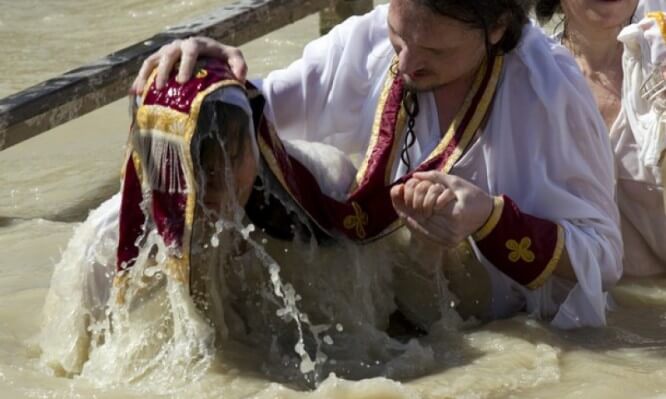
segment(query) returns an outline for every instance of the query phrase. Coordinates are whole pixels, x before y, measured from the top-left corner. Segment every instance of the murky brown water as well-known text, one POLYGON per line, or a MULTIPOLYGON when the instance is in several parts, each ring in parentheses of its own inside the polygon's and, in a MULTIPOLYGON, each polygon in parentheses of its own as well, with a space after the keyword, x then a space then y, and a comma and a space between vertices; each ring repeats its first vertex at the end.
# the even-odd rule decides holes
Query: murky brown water
MULTIPOLYGON (((52 377, 39 367, 35 339, 41 320, 41 310, 53 268, 73 231, 91 209, 118 190, 119 168, 128 122, 125 101, 120 101, 18 146, 0 152, 0 398, 143 398, 156 397, 249 398, 446 398, 666 398, 666 279, 624 282, 614 293, 619 307, 610 315, 608 328, 567 332, 557 331, 521 316, 450 335, 430 344, 442 355, 441 368, 426 377, 400 382, 380 378, 351 382, 331 377, 313 392, 302 392, 267 380, 257 374, 220 365, 207 372, 203 379, 167 396, 128 388, 98 388, 93 381, 52 377)), ((27 0, 20 2, 0 1, 0 40, 2 44, 0 95, 5 95, 132 43, 175 23, 219 5, 221 1, 203 0, 168 2, 161 0, 123 0, 115 2, 68 0, 51 1, 27 0)), ((296 58, 303 44, 317 34, 317 18, 311 18, 243 48, 250 64, 250 74, 261 74, 296 58)))

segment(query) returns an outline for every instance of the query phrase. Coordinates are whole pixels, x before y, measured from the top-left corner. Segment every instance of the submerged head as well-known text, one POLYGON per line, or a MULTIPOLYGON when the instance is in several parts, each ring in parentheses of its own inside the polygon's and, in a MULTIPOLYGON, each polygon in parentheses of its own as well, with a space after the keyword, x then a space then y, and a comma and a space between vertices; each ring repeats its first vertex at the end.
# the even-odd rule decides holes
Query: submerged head
POLYGON ((474 74, 488 55, 511 52, 519 42, 523 28, 527 21, 528 0, 391 0, 388 19, 389 37, 398 57, 398 71, 403 77, 408 87, 414 90, 429 90, 468 78, 474 74))
POLYGON ((209 135, 201 141, 199 154, 203 192, 200 200, 206 208, 214 212, 215 216, 228 216, 229 212, 233 211, 235 204, 243 206, 247 203, 258 171, 257 161, 251 134, 250 119, 246 112, 239 107, 230 104, 218 103, 215 107, 214 127, 209 135))

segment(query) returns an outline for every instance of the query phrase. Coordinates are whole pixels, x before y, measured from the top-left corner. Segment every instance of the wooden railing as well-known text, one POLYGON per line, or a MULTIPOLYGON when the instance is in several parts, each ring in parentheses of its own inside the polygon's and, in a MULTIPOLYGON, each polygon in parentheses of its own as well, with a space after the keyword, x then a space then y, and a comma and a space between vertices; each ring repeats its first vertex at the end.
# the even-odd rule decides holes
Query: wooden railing
MULTIPOLYGON (((232 45, 239 45, 264 35, 313 13, 328 8, 328 17, 340 9, 339 3, 361 3, 372 4, 372 0, 242 0, 230 5, 222 7, 191 23, 176 27, 109 55, 97 61, 36 85, 0 100, 0 150, 21 142, 59 125, 92 111, 125 96, 130 85, 145 58, 170 41, 195 35, 205 35, 232 45)), ((361 10, 356 4, 348 10, 361 10)))

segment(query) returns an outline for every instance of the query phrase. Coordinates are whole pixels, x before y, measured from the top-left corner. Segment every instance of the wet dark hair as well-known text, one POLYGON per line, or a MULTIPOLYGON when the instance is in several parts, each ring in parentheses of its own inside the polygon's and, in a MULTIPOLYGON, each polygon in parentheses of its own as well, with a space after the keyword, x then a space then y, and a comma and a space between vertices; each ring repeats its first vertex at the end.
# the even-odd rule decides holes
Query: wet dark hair
POLYGON ((529 22, 528 13, 535 0, 413 0, 418 4, 425 6, 439 14, 452 18, 482 30, 485 36, 487 51, 491 54, 499 52, 506 53, 514 49, 517 45, 521 37, 523 27, 529 22), (491 46, 489 40, 490 30, 505 22, 507 26, 504 36, 495 46, 491 46))
POLYGON ((555 14, 561 12, 560 0, 536 0, 535 9, 536 16, 540 23, 544 24, 549 22, 555 14))
MULTIPOLYGON (((499 53, 508 53, 517 46, 521 38, 523 28, 529 21, 528 14, 535 0, 412 0, 417 4, 426 7, 436 13, 459 21, 483 31, 485 39, 486 55, 489 60, 499 53), (504 35, 496 45, 490 45, 490 31, 501 24, 506 24, 506 30, 504 35)), ((403 99, 403 104, 408 114, 408 129, 401 153, 401 160, 410 171, 412 167, 408 151, 416 141, 414 130, 415 120, 419 112, 419 108, 416 95, 408 91, 403 99)))

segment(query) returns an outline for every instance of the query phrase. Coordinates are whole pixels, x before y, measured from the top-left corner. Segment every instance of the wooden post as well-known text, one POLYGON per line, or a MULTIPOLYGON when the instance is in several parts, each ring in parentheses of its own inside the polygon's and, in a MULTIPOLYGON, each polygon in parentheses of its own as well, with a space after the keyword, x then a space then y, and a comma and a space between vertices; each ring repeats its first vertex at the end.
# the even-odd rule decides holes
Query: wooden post
POLYGON ((330 5, 319 13, 320 19, 320 34, 324 35, 327 33, 336 25, 353 15, 359 15, 369 12, 373 7, 373 0, 330 0, 330 5))
POLYGON ((0 100, 0 150, 18 143, 110 103, 125 95, 144 58, 172 40, 197 35, 205 35, 232 45, 238 45, 264 35, 324 8, 331 0, 240 0, 235 3, 220 8, 193 22, 174 28, 107 56, 93 63, 71 71, 0 100))

